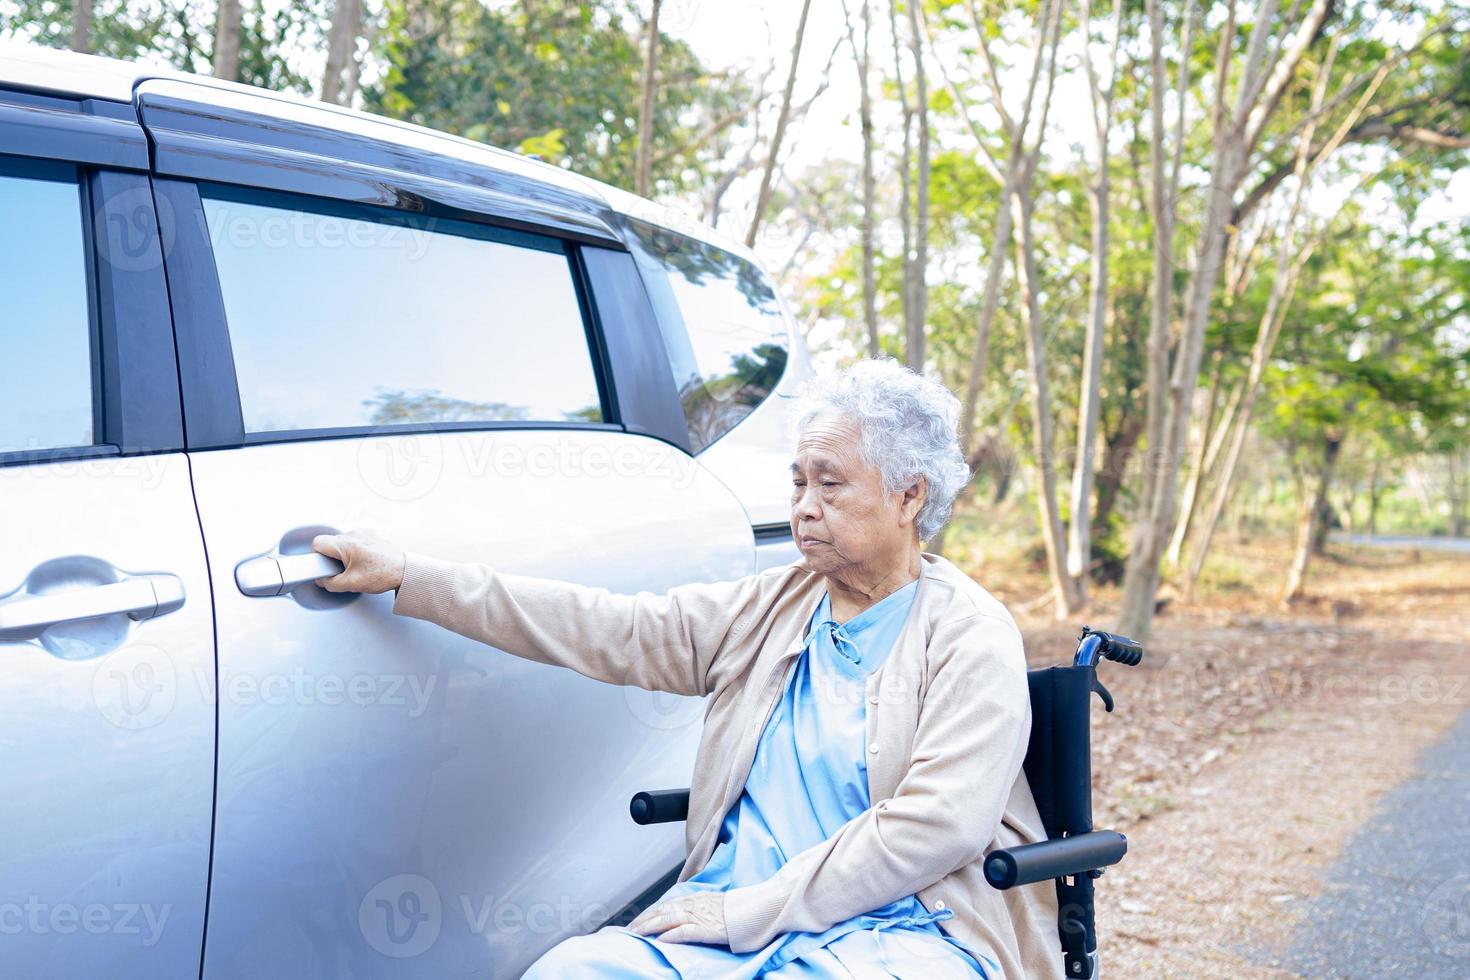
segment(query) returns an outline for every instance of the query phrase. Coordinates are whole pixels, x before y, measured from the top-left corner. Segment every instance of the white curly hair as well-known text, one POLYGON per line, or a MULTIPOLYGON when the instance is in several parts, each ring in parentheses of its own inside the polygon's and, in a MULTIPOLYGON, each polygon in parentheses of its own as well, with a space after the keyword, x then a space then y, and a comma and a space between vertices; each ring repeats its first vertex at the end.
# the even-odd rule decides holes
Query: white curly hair
POLYGON ((961 406, 954 394, 942 384, 919 374, 890 357, 860 360, 843 369, 809 379, 797 392, 798 398, 792 417, 795 434, 799 435, 819 412, 834 411, 853 421, 861 431, 860 454, 865 461, 879 470, 888 492, 901 492, 914 484, 920 475, 927 481, 926 497, 916 520, 920 540, 929 540, 949 521, 955 499, 972 477, 959 445, 956 428, 961 406))

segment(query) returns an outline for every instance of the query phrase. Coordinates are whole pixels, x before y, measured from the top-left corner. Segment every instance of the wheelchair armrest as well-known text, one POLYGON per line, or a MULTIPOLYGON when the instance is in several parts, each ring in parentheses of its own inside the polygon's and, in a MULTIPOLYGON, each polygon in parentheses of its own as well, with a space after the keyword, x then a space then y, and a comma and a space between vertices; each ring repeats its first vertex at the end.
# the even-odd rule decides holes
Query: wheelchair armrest
POLYGON ((688 818, 689 789, 643 791, 636 794, 630 800, 630 815, 635 822, 641 825, 682 821, 688 818))
POLYGON ((991 852, 986 857, 984 869, 987 881, 996 889, 1003 890, 1044 880, 1079 875, 1118 863, 1128 851, 1126 837, 1116 831, 1104 830, 1055 839, 991 852))

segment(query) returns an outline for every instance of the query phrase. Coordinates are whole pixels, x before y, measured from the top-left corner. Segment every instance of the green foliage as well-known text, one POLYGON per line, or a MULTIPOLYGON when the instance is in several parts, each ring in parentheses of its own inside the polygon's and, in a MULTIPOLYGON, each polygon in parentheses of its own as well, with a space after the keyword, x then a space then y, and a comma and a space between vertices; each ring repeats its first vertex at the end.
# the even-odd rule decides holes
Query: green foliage
MULTIPOLYGON (((629 189, 633 187, 643 60, 643 27, 630 0, 555 0, 491 7, 474 0, 390 0, 375 49, 385 68, 380 79, 363 90, 369 110, 526 153, 629 189)), ((698 139, 706 127, 746 105, 750 92, 744 81, 708 74, 685 43, 661 35, 652 163, 654 181, 661 191, 675 191, 699 183, 712 161, 698 139)))
MULTIPOLYGON (((215 20, 215 5, 176 0, 145 0, 141 3, 115 0, 94 5, 93 53, 124 59, 160 59, 180 70, 210 74, 215 20)), ((246 83, 276 90, 311 93, 317 80, 304 75, 292 54, 324 49, 331 0, 287 0, 283 3, 248 0, 242 4, 242 24, 239 57, 239 79, 246 83)), ((72 0, 14 0, 12 13, 0 6, 0 36, 21 38, 52 47, 67 48, 70 43, 74 5, 72 0)))

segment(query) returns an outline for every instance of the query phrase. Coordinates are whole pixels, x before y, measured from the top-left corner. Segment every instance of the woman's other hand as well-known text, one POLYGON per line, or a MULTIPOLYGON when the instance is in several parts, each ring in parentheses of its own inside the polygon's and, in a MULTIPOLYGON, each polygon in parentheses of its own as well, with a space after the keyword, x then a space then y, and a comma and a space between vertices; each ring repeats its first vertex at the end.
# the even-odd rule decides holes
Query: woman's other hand
POLYGON ((658 904, 643 911, 628 926, 629 930, 670 942, 728 944, 728 936, 724 919, 724 895, 718 892, 696 892, 658 904))
POLYGON ((340 560, 344 566, 342 573, 315 580, 315 584, 331 592, 382 593, 397 589, 402 582, 405 563, 404 551, 382 534, 370 529, 356 529, 341 534, 318 534, 310 541, 313 551, 340 560))

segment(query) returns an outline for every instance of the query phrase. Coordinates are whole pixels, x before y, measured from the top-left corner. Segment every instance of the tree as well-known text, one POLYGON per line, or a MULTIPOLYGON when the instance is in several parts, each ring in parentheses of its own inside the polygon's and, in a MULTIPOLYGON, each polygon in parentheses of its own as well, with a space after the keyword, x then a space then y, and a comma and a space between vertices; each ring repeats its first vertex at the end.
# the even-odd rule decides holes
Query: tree
MULTIPOLYGON (((1177 517, 1177 486, 1212 305, 1222 265, 1251 193, 1236 201, 1247 178, 1286 146, 1294 149, 1308 114, 1282 117, 1282 105, 1300 103, 1286 96, 1302 91, 1302 62, 1323 37, 1335 9, 1330 0, 1295 5, 1282 16, 1275 0, 1262 0, 1237 67, 1234 55, 1237 11, 1232 0, 1218 34, 1211 110, 1209 182, 1195 248, 1195 264, 1188 283, 1178 344, 1169 367, 1168 398, 1151 397, 1148 432, 1159 441, 1149 443, 1150 462, 1144 469, 1142 505, 1134 523, 1118 629, 1145 638, 1151 625, 1162 568, 1162 556, 1177 517), (1284 31, 1283 40, 1273 45, 1270 37, 1284 31)), ((1444 25, 1435 25, 1419 40, 1382 57, 1386 45, 1373 39, 1356 46, 1363 56, 1347 59, 1337 81, 1321 104, 1321 113, 1341 113, 1387 61, 1392 67, 1444 32, 1444 25)), ((1339 32, 1361 31, 1364 12, 1356 11, 1355 20, 1337 25, 1339 32)), ((1151 375, 1151 393, 1160 379, 1151 375)))
POLYGON ((240 49, 242 25, 241 6, 239 0, 218 0, 214 32, 214 42, 212 58, 213 74, 217 77, 228 80, 239 80, 240 49))
POLYGON ((1091 49, 1092 1, 1083 0, 1081 32, 1086 49, 1083 58, 1091 103, 1097 158, 1095 179, 1087 183, 1092 222, 1089 303, 1075 458, 1071 488, 1067 551, 1065 567, 1077 606, 1086 606, 1088 573, 1091 560, 1091 503, 1097 431, 1101 413, 1101 381, 1108 308, 1109 277, 1111 164, 1109 144, 1111 133, 1123 15, 1123 0, 1115 0, 1105 83, 1094 65, 1091 49))
POLYGON ((804 0, 792 49, 789 70, 775 131, 767 155, 753 215, 745 239, 746 244, 753 246, 769 200, 772 187, 772 179, 791 112, 792 99, 811 1, 804 0))
POLYGON ((360 0, 334 0, 329 32, 326 65, 322 80, 320 97, 322 101, 346 105, 350 103, 356 91, 359 77, 356 48, 361 29, 363 12, 360 0))
POLYGON ((910 47, 914 65, 918 135, 918 148, 913 259, 906 272, 912 280, 905 293, 911 302, 906 308, 906 358, 908 366, 917 371, 923 371, 926 322, 928 249, 929 245, 930 135, 929 101, 919 23, 921 0, 910 0, 907 4, 911 32, 910 47))
POLYGON ((855 41, 850 16, 847 16, 847 38, 852 49, 859 76, 861 137, 862 141, 862 212, 861 227, 863 310, 863 321, 867 335, 869 357, 879 357, 880 349, 876 301, 874 228, 875 220, 876 181, 874 171, 874 129, 870 79, 871 0, 862 0, 862 44, 860 52, 855 41))
POLYGON ((88 52, 92 51, 93 17, 93 0, 75 0, 75 8, 70 46, 73 51, 88 52))
POLYGON ((657 88, 659 21, 662 0, 652 0, 652 8, 646 27, 645 56, 642 83, 642 95, 640 103, 635 186, 635 192, 640 196, 648 196, 653 146, 654 107, 657 88))
MULTIPOLYGON (((545 160, 631 190, 636 187, 639 104, 643 87, 642 25, 629 6, 619 0, 578 3, 562 0, 493 8, 468 0, 389 0, 374 42, 374 57, 382 65, 381 77, 363 89, 366 109, 513 150, 539 151, 545 160)), ((755 101, 748 80, 738 72, 708 72, 686 44, 663 35, 659 44, 659 90, 651 120, 650 186, 670 192, 706 188, 706 180, 725 166, 719 136, 748 116, 755 101)))

